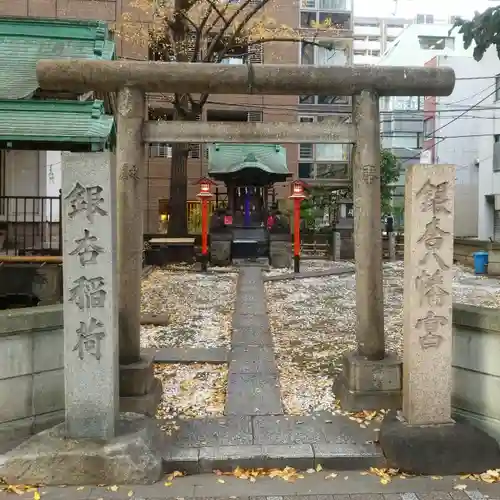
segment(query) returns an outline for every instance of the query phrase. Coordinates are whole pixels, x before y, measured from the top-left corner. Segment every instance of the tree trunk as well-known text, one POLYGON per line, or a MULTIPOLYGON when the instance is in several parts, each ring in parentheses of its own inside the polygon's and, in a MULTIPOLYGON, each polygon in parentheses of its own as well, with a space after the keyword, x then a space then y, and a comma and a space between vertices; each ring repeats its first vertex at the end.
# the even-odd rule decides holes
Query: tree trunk
MULTIPOLYGON (((187 184, 188 180, 187 169, 187 164, 189 152, 189 144, 173 143, 172 148, 170 185, 169 203, 168 207, 169 211, 169 217, 167 233, 169 237, 184 237, 188 235, 187 206, 187 184)), ((173 35, 174 40, 177 46, 177 62, 185 62, 189 60, 185 45, 187 41, 188 33, 188 28, 184 19, 180 13, 188 7, 186 0, 175 0, 175 6, 174 23, 172 27, 173 35)), ((174 120, 186 120, 188 113, 189 105, 188 94, 178 95, 174 113, 174 120)))
POLYGON ((167 233, 169 237, 184 237, 188 235, 187 212, 187 163, 189 150, 187 144, 173 144, 172 151, 171 167, 170 188, 169 205, 168 203, 169 215, 168 228, 167 233))

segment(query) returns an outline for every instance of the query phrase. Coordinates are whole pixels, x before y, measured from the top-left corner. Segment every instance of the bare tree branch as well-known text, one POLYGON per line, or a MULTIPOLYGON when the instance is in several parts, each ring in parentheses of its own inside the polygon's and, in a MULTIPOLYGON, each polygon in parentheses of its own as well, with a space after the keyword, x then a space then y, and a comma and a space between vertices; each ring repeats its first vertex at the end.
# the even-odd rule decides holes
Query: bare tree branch
MULTIPOLYGON (((238 7, 231 17, 227 20, 226 25, 221 29, 216 37, 212 41, 210 45, 207 49, 207 56, 204 60, 212 58, 216 47, 222 42, 227 31, 228 27, 230 27, 240 13, 242 13, 247 6, 250 5, 253 0, 244 0, 242 4, 238 7)), ((251 14, 250 19, 262 8, 271 0, 262 0, 261 3, 251 10, 251 14)), ((227 49, 224 54, 227 53, 227 49)))

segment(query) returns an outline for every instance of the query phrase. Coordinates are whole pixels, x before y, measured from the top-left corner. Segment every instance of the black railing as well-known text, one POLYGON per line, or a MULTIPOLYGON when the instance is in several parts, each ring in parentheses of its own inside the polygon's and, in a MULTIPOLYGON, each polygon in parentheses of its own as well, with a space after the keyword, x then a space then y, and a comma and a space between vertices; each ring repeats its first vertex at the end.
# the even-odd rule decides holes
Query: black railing
POLYGON ((62 255, 61 244, 62 238, 61 234, 62 228, 60 221, 61 215, 61 196, 0 196, 0 254, 7 255, 62 255))

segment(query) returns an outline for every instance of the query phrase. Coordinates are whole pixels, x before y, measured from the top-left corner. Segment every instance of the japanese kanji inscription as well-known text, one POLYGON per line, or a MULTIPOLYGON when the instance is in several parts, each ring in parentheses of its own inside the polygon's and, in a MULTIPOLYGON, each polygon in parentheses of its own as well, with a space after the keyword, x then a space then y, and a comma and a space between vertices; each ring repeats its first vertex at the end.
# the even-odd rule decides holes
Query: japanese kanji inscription
POLYGON ((401 417, 410 425, 431 425, 451 422, 451 396, 453 383, 452 368, 452 308, 454 200, 455 166, 449 165, 414 164, 408 167, 405 174, 405 232, 403 334, 403 400, 401 417))
POLYGON ((91 264, 97 264, 97 258, 100 254, 104 252, 104 248, 97 244, 98 238, 92 235, 88 229, 84 229, 82 238, 74 240, 76 247, 68 255, 74 256, 78 256, 80 261, 81 266, 85 266, 91 264))
POLYGON ((68 218, 73 218, 80 213, 84 213, 89 222, 93 222, 95 214, 105 216, 109 214, 99 206, 105 201, 101 196, 103 188, 99 186, 95 186, 85 187, 81 184, 78 181, 65 199, 69 201, 72 210, 68 214, 68 218))
POLYGON ((104 326, 102 322, 92 316, 88 322, 80 322, 80 326, 77 330, 77 343, 73 349, 73 351, 78 351, 78 357, 83 361, 85 352, 89 353, 99 361, 101 358, 101 342, 105 335, 103 328, 104 326))
MULTIPOLYGON (((443 272, 450 269, 449 265, 445 262, 440 253, 443 245, 451 236, 450 232, 441 229, 438 214, 442 217, 450 216, 451 212, 447 206, 450 200, 448 196, 448 181, 434 184, 427 179, 421 188, 417 191, 416 196, 422 214, 430 213, 433 217, 425 226, 423 234, 418 238, 417 243, 425 245, 425 253, 419 261, 419 265, 427 267, 421 269, 419 274, 416 278, 416 287, 420 295, 421 305, 426 303, 428 307, 441 307, 445 298, 449 296, 449 292, 443 288, 444 283, 443 272), (429 271, 433 264, 438 266, 433 272, 429 271)), ((422 349, 435 348, 439 347, 444 337, 439 334, 439 327, 448 324, 448 318, 436 315, 432 310, 428 310, 427 315, 417 320, 415 328, 423 328, 426 333, 419 338, 422 349)))

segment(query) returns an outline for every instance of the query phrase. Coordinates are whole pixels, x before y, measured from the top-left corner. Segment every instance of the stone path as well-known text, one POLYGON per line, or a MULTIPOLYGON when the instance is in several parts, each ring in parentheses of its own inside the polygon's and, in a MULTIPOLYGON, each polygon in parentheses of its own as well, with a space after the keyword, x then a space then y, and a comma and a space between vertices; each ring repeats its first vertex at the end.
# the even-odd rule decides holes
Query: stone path
POLYGON ((236 301, 232 327, 233 327, 228 379, 228 388, 225 414, 230 415, 278 415, 283 413, 281 401, 277 368, 274 357, 272 338, 270 332, 265 300, 265 293, 261 268, 256 266, 241 267, 238 280, 236 301))
MULTIPOLYGON (((215 470, 231 470, 236 466, 252 468, 280 468, 290 466, 300 469, 306 469, 320 465, 326 468, 343 469, 364 468, 383 465, 384 460, 381 452, 374 443, 376 437, 373 430, 360 428, 357 423, 344 417, 325 412, 305 417, 283 415, 278 374, 267 313, 264 285, 261 265, 247 265, 240 267, 237 288, 237 295, 232 325, 232 340, 229 358, 228 388, 226 402, 225 417, 177 421, 178 431, 167 439, 164 458, 167 471, 181 470, 194 474, 215 470)), ((172 349, 168 349, 168 356, 172 358, 172 349)), ((168 358, 164 352, 163 359, 168 358)))

